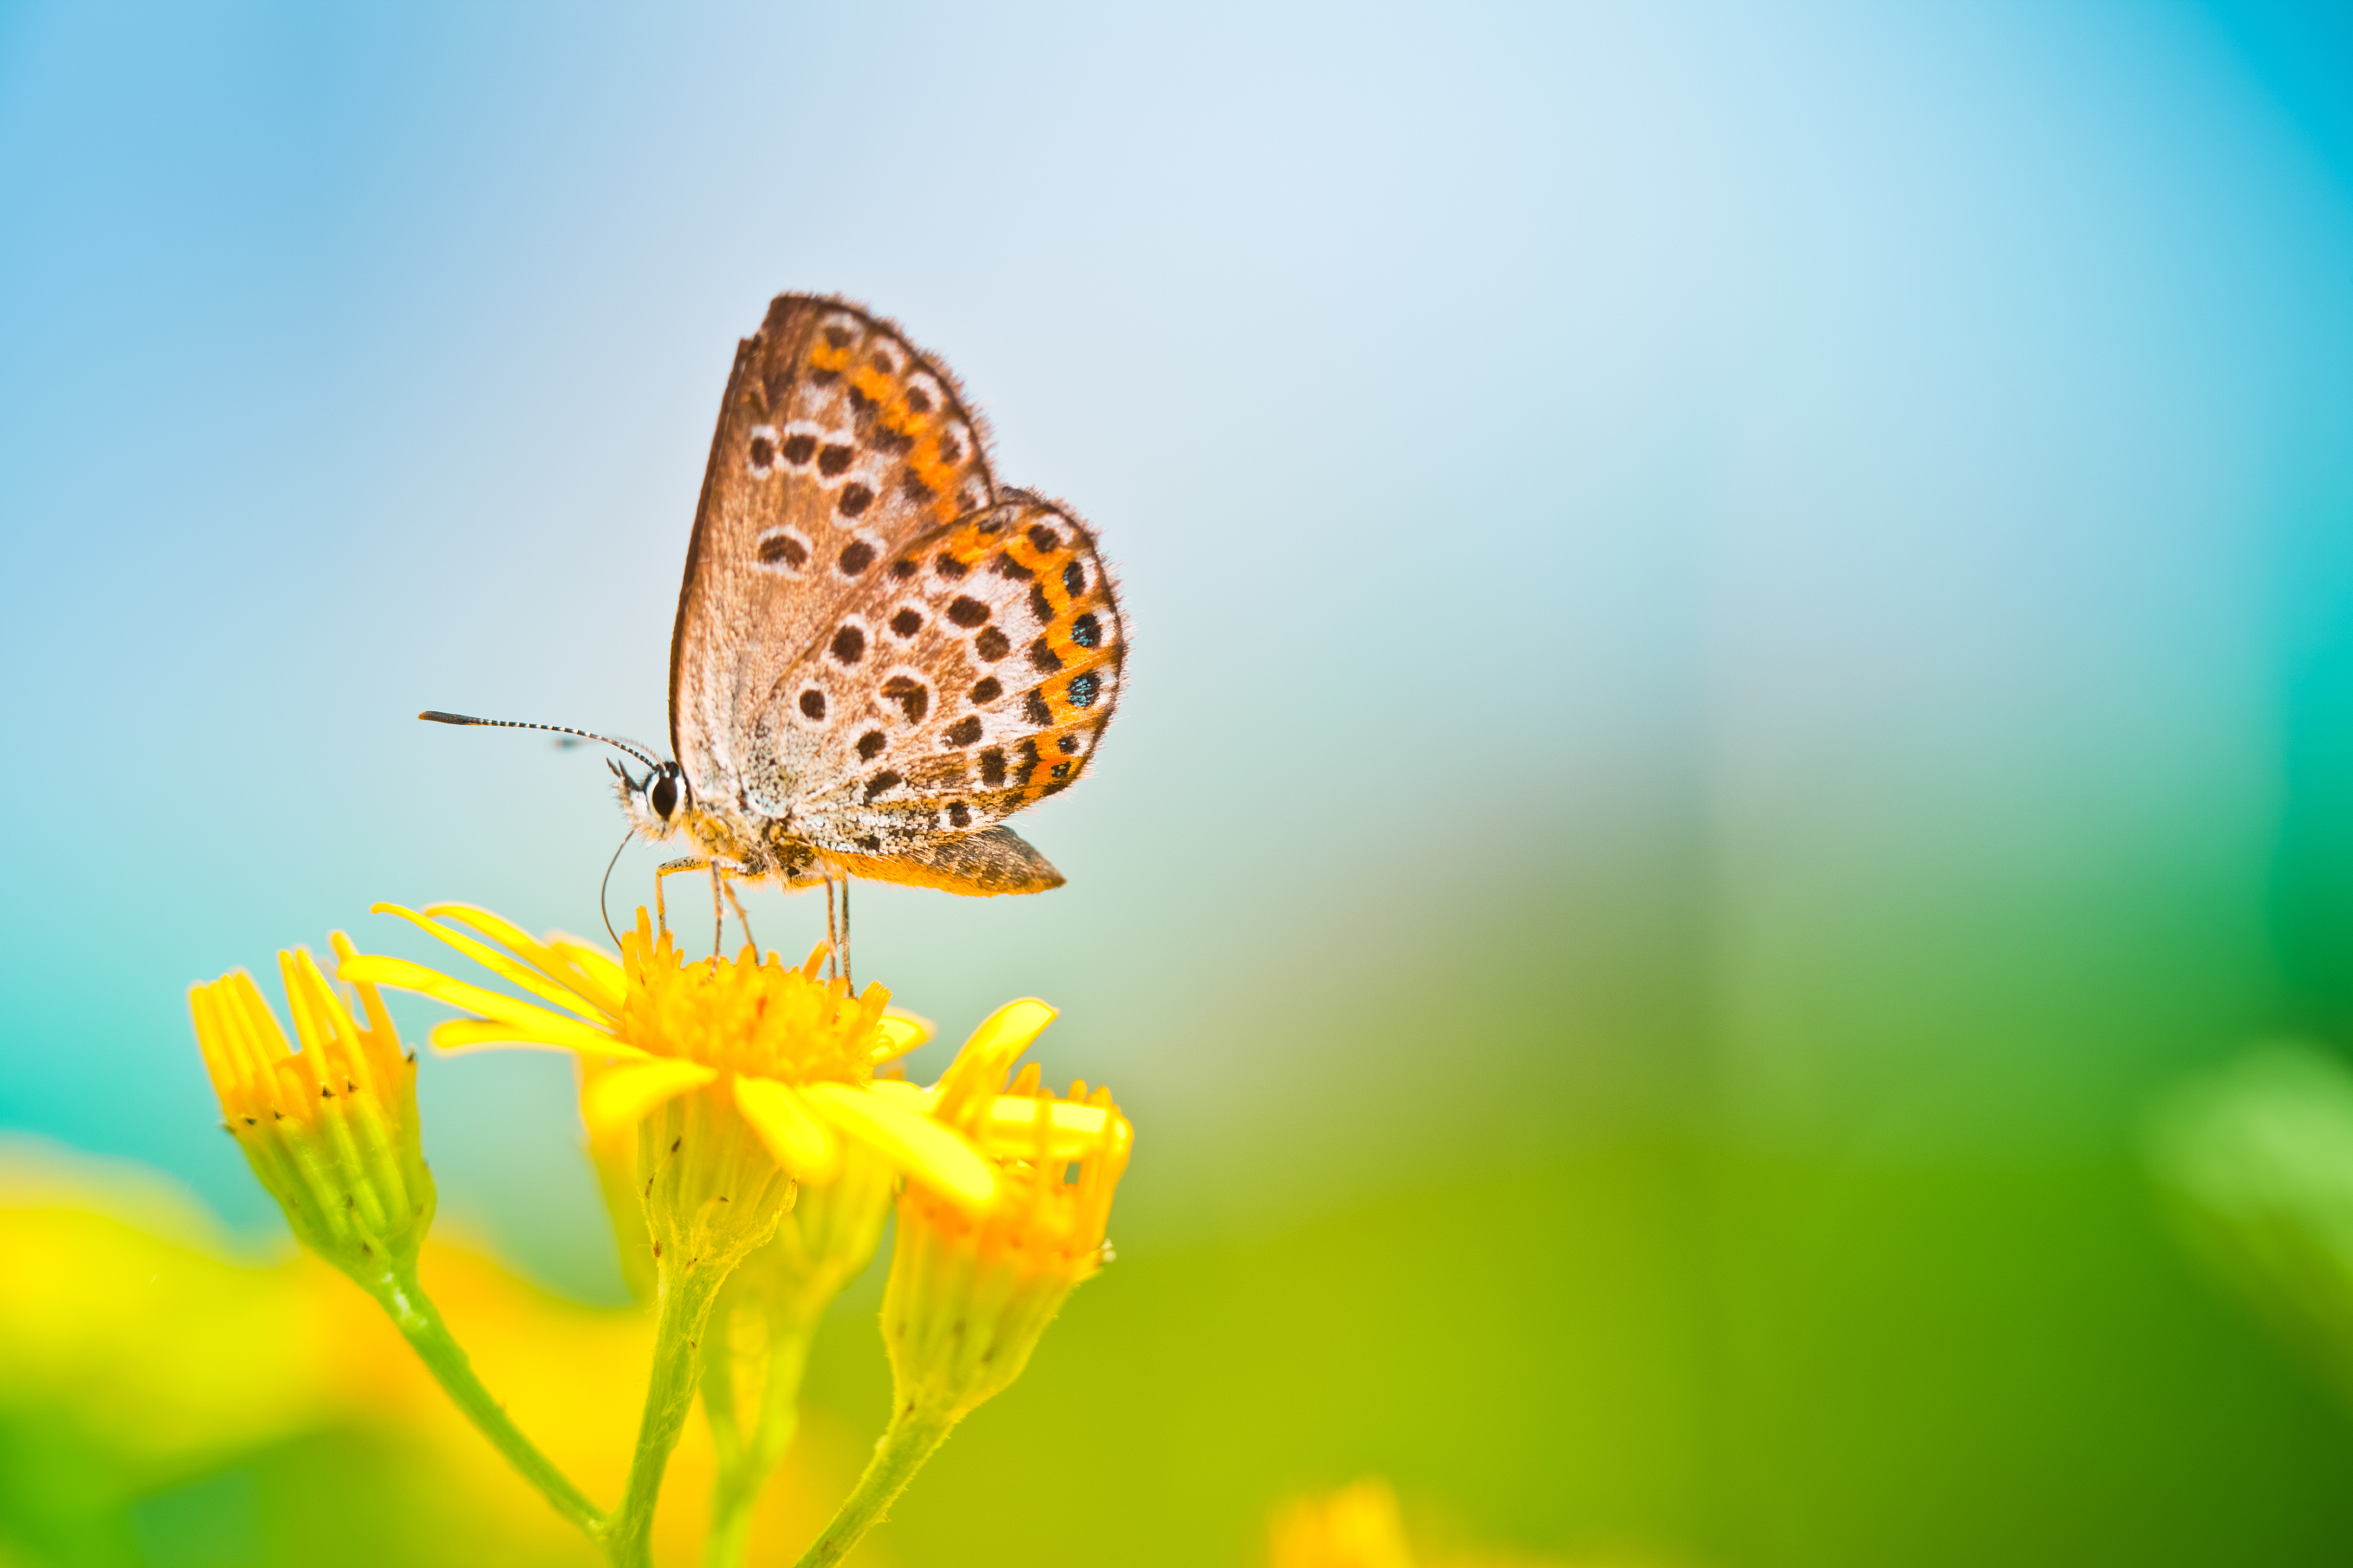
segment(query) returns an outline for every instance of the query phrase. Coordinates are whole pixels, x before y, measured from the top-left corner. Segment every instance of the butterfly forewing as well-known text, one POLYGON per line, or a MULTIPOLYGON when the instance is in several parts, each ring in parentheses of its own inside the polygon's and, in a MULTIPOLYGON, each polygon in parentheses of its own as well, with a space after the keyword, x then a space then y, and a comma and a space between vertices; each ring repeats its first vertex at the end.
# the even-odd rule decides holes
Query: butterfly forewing
POLYGON ((671 713, 674 752, 699 795, 742 792, 743 804, 770 817, 786 817, 802 792, 791 767, 792 728, 764 721, 771 693, 822 626, 830 635, 842 604, 862 593, 912 537, 990 506, 996 497, 979 429, 946 374, 916 352, 890 325, 840 301, 790 295, 776 300, 759 332, 740 346, 719 418, 690 552, 672 647, 671 713))

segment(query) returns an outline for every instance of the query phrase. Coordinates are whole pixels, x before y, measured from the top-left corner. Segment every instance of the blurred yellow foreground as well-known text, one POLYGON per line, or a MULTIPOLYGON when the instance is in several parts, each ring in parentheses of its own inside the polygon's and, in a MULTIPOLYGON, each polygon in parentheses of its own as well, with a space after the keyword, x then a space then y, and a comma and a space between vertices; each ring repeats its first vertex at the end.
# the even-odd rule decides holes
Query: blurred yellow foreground
MULTIPOLYGON (((0 1564, 113 1565, 343 1564, 595 1564, 594 1550, 528 1488, 456 1412, 374 1304, 339 1274, 305 1254, 275 1263, 242 1261, 215 1224, 161 1178, 27 1144, 0 1150, 0 1564)), ((617 1496, 638 1419, 650 1348, 651 1318, 637 1310, 584 1308, 539 1292, 481 1256, 438 1244, 425 1250, 424 1281, 459 1329, 483 1378, 558 1463, 595 1496, 617 1496)), ((754 1561, 787 1557, 816 1531, 857 1471, 871 1436, 831 1428, 813 1411, 794 1457, 769 1489, 754 1532, 754 1561)), ((707 1429, 691 1422, 659 1520, 658 1552, 666 1562, 688 1562, 701 1533, 711 1465, 707 1429)), ((892 1562, 878 1542, 859 1561, 892 1562)))
MULTIPOLYGON (((75 1156, 45 1143, 0 1142, 0 1568, 237 1568, 596 1564, 596 1554, 458 1415, 372 1301, 322 1262, 286 1246, 284 1261, 243 1260, 234 1241, 180 1189, 142 1167, 75 1156)), ((544 1294, 479 1254, 436 1243, 424 1252, 423 1279, 470 1349, 478 1371, 554 1459, 596 1498, 619 1494, 650 1355, 651 1317, 637 1310, 587 1308, 544 1294)), ((1495 1550, 1413 1545, 1388 1488, 1370 1480, 1275 1510, 1266 1557, 1272 1568, 1567 1568, 1564 1563, 1495 1550)), ((874 1436, 807 1406, 797 1445, 766 1492, 753 1531, 752 1562, 787 1562, 813 1535, 858 1472, 874 1436)), ((702 1537, 712 1462, 706 1426, 691 1421, 658 1521, 656 1553, 666 1563, 691 1563, 702 1537)), ((885 1532, 864 1542, 852 1561, 866 1568, 897 1563, 885 1532)))

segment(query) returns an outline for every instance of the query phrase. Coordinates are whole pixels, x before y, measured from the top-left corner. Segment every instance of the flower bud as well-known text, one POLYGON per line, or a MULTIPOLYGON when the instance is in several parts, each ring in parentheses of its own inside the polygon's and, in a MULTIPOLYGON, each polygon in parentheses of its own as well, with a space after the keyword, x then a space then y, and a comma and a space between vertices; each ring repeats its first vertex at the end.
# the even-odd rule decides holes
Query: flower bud
POLYGON ((1129 1154, 1134 1131, 1105 1090, 1075 1084, 1067 1098, 1041 1089, 1034 1063, 1001 1094, 1005 1068, 1055 1015, 1041 1002, 1011 1003, 981 1026, 934 1092, 934 1115, 980 1149, 997 1168, 997 1195, 977 1210, 911 1183, 899 1201, 899 1230, 882 1310, 882 1330, 893 1369, 897 1415, 952 1424, 1015 1380, 1072 1288, 1097 1273, 1109 1255, 1104 1231, 1113 1193, 1129 1154))
MULTIPOLYGON (((190 989, 190 1003, 198 1041, 231 1132, 302 1245, 363 1282, 412 1268, 436 1208, 436 1190, 420 1152, 413 1053, 405 1053, 375 986, 354 985, 367 1026, 356 1023, 306 949, 280 952, 280 968, 301 1050, 293 1049, 252 978, 241 970, 190 989)), ((343 932, 332 935, 339 963, 353 951, 343 932)))

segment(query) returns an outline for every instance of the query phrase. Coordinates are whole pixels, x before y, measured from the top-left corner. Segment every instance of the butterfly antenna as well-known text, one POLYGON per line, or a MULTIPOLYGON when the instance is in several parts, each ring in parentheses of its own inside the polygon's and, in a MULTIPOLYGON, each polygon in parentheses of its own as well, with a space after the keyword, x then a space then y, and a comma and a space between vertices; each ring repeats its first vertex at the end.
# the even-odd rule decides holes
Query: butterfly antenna
POLYGON ((606 743, 632 756, 652 769, 660 768, 659 761, 631 743, 607 736, 567 727, 546 724, 492 720, 437 710, 425 710, 417 715, 420 721, 459 726, 501 727, 546 731, 606 743))
POLYGON ((609 880, 622 852, 634 835, 634 825, 625 834, 601 880, 599 896, 600 916, 617 951, 623 945, 610 921, 607 900, 609 880))

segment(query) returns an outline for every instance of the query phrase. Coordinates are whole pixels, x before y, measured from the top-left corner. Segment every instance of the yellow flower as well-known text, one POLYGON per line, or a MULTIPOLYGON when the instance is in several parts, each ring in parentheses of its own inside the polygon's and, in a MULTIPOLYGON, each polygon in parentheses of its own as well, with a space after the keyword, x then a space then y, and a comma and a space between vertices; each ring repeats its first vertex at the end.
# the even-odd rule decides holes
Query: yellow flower
POLYGON ((959 1131, 989 1156, 998 1177, 996 1199, 978 1210, 944 1202, 932 1192, 911 1186, 900 1200, 898 1237, 883 1308, 883 1331, 893 1366, 901 1418, 912 1412, 950 1424, 1011 1383, 1025 1367, 1036 1342, 1073 1287, 1097 1273, 1111 1254, 1104 1235, 1113 1194, 1129 1155, 1134 1131, 1105 1089, 1074 1084, 1068 1097, 1043 1090, 1035 1063, 1007 1086, 1006 1071, 1056 1014, 1041 1001, 1008 1004, 981 1026, 927 1099, 933 1117, 959 1131))
MULTIPOLYGON (((363 1281, 412 1267, 436 1209, 435 1187, 420 1153, 413 1055, 405 1053, 375 988, 363 980, 354 985, 368 1026, 354 1021, 306 949, 278 955, 301 1050, 295 1052, 249 974, 240 970, 190 988, 190 1005, 199 1044, 230 1131, 302 1244, 363 1281)), ((341 963, 353 961, 352 945, 343 932, 331 936, 341 963)))
POLYGON ((1281 1510, 1271 1523, 1269 1557, 1270 1568, 1415 1568, 1395 1495, 1384 1480, 1366 1478, 1323 1497, 1298 1500, 1281 1510))
POLYGON ((852 999, 844 982, 817 980, 823 948, 797 968, 748 950, 736 960, 684 961, 670 933, 655 934, 646 910, 624 939, 622 960, 559 934, 540 942, 490 912, 460 904, 438 904, 422 914, 387 903, 375 909, 402 917, 549 1005, 464 983, 424 965, 379 954, 345 960, 345 974, 427 994, 477 1015, 438 1025, 430 1039, 445 1052, 504 1045, 574 1051, 591 1066, 583 1081, 583 1114, 593 1142, 646 1125, 656 1110, 698 1090, 713 1108, 740 1114, 778 1165, 796 1181, 824 1184, 839 1173, 845 1142, 860 1144, 916 1182, 958 1205, 983 1205, 996 1194, 996 1172, 965 1141, 924 1113, 919 1090, 874 1077, 876 1068, 921 1044, 928 1032, 919 1021, 886 1014, 890 993, 877 984, 852 999))
POLYGON ((982 1024, 937 1085, 920 1098, 931 1115, 986 1153, 997 1177, 995 1198, 978 1208, 944 1200, 937 1192, 911 1184, 900 1196, 894 1249, 881 1324, 893 1371, 894 1405, 890 1424, 851 1495, 800 1561, 804 1565, 836 1563, 876 1524, 960 1419, 1017 1379, 1070 1291, 1110 1260, 1104 1226, 1133 1142, 1133 1129, 1106 1091, 1076 1084, 1067 1098, 1042 1090, 1034 1063, 1008 1086, 1010 1065, 1057 1015, 1043 1002, 1027 998, 1007 1005, 982 1024))

